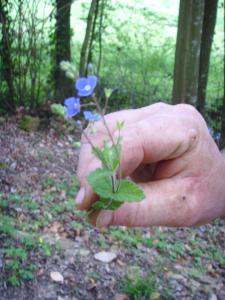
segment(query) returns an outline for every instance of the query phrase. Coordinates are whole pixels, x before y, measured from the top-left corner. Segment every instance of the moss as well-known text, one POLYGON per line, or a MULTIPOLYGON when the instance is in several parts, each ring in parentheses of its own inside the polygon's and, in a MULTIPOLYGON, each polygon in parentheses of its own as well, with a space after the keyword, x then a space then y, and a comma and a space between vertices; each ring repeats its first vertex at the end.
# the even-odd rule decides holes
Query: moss
POLYGON ((24 115, 26 116, 23 116, 21 120, 19 121, 18 126, 19 129, 29 132, 32 131, 36 131, 38 128, 40 124, 40 119, 37 117, 33 117, 28 115, 24 115))
POLYGON ((0 162, 0 170, 7 169, 7 164, 3 163, 5 162, 0 162))

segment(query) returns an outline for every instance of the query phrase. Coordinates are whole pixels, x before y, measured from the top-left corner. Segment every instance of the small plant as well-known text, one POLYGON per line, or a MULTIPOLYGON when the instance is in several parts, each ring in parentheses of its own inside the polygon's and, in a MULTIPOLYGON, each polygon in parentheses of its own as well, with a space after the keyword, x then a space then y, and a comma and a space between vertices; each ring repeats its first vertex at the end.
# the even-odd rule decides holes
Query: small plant
MULTIPOLYGON (((115 124, 119 133, 117 138, 114 139, 107 124, 104 114, 107 107, 107 100, 110 95, 108 89, 105 93, 106 97, 105 107, 102 109, 100 106, 99 101, 94 91, 99 79, 93 75, 91 76, 83 77, 77 79, 75 85, 76 95, 65 100, 66 113, 69 118, 72 118, 81 112, 82 107, 87 106, 91 106, 95 108, 95 110, 84 110, 83 113, 84 119, 89 123, 88 127, 88 131, 83 131, 83 134, 86 140, 92 147, 92 153, 101 163, 101 167, 90 173, 87 177, 88 182, 95 193, 99 196, 99 200, 93 204, 89 212, 91 213, 97 210, 106 209, 114 210, 120 207, 125 202, 141 201, 144 197, 144 194, 141 188, 133 182, 129 180, 121 178, 121 169, 120 167, 122 147, 122 137, 121 132, 125 123, 121 120, 115 124), (108 136, 108 139, 104 141, 100 147, 94 145, 91 138, 96 132, 95 122, 102 122, 108 136), (81 104, 79 100, 83 97, 90 97, 91 101, 87 104, 81 104)), ((69 64, 63 64, 63 70, 66 72, 72 68, 69 64)), ((77 121, 76 124, 82 131, 83 127, 81 121, 77 121)))
POLYGON ((22 195, 18 193, 12 193, 8 195, 0 194, 0 232, 1 238, 0 243, 2 255, 1 259, 2 267, 2 274, 0 280, 0 284, 15 286, 20 286, 25 281, 32 280, 34 277, 36 269, 33 258, 35 253, 42 256, 50 256, 54 248, 38 237, 35 232, 41 225, 41 217, 37 216, 38 220, 37 221, 34 213, 39 207, 38 203, 34 202, 30 196, 31 195, 22 195), (18 216, 21 211, 29 212, 27 214, 28 220, 19 220, 18 216), (28 222, 30 217, 29 214, 32 214, 32 223, 28 222))
POLYGON ((132 278, 131 279, 129 275, 126 275, 121 284, 121 288, 123 292, 127 295, 133 300, 147 300, 151 299, 151 295, 156 292, 156 286, 155 279, 153 276, 149 275, 145 277, 143 277, 139 274, 135 277, 137 278, 132 278))
POLYGON ((33 274, 36 269, 36 265, 28 263, 28 250, 24 249, 24 248, 12 245, 9 245, 7 249, 7 247, 3 249, 6 258, 6 262, 5 269, 7 274, 7 278, 6 278, 8 283, 13 286, 18 286, 20 285, 22 280, 32 280, 34 276, 33 274))

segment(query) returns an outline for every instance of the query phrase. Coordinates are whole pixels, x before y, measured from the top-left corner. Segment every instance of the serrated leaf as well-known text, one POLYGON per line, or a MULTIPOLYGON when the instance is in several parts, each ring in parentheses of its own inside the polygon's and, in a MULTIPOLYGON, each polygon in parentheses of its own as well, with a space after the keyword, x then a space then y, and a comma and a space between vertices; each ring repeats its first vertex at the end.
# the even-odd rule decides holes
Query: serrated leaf
POLYGON ((143 200, 145 196, 143 191, 138 185, 133 182, 129 180, 121 180, 120 185, 116 193, 114 193, 114 195, 113 199, 114 199, 121 202, 132 202, 139 201, 143 200))
POLYGON ((107 170, 101 169, 99 168, 88 175, 87 179, 92 188, 96 194, 98 194, 101 198, 106 199, 114 200, 120 202, 129 202, 140 201, 145 198, 143 191, 138 185, 131 181, 127 180, 121 180, 117 191, 113 193, 110 175, 110 174, 107 170))
POLYGON ((112 194, 112 188, 110 175, 109 171, 99 168, 94 171, 90 173, 87 177, 87 179, 92 188, 96 194, 103 198, 111 199, 112 194))

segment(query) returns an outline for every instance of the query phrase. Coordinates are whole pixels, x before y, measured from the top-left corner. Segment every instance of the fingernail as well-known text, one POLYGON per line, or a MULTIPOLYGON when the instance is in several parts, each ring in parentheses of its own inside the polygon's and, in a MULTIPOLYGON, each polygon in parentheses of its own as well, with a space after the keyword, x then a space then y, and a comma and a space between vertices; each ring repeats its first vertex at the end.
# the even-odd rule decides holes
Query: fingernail
POLYGON ((85 189, 83 186, 79 191, 76 197, 76 201, 75 199, 76 204, 80 205, 84 200, 85 196, 85 189))
POLYGON ((97 218, 96 225, 98 227, 102 227, 110 225, 112 221, 113 215, 114 214, 110 211, 108 210, 105 210, 101 211, 97 218))

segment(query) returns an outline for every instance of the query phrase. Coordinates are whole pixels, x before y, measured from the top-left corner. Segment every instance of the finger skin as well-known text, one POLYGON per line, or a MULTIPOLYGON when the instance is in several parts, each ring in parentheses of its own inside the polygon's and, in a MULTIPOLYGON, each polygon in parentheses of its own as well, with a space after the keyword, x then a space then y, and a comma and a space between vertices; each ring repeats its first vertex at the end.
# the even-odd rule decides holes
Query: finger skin
MULTIPOLYGON (((145 199, 138 203, 125 204, 107 218, 107 225, 148 226, 195 226, 210 221, 218 216, 225 214, 225 187, 224 183, 225 173, 225 163, 216 145, 210 136, 205 122, 198 112, 192 107, 184 104, 175 106, 159 104, 136 110, 119 112, 106 116, 112 136, 116 139, 116 121, 125 121, 125 126, 122 132, 123 140, 121 169, 124 177, 129 176, 141 185, 145 193, 145 199)), ((78 170, 78 176, 81 186, 85 186, 86 191, 84 201, 77 206, 81 209, 88 209, 97 198, 86 181, 86 177, 89 172, 99 166, 99 162, 91 153, 91 147, 84 143, 81 149, 78 170)), ((102 141, 108 136, 99 122, 97 126, 98 130, 96 135, 93 139, 93 143, 101 146, 102 141)), ((101 224, 102 212, 91 217, 91 222, 101 224)))

